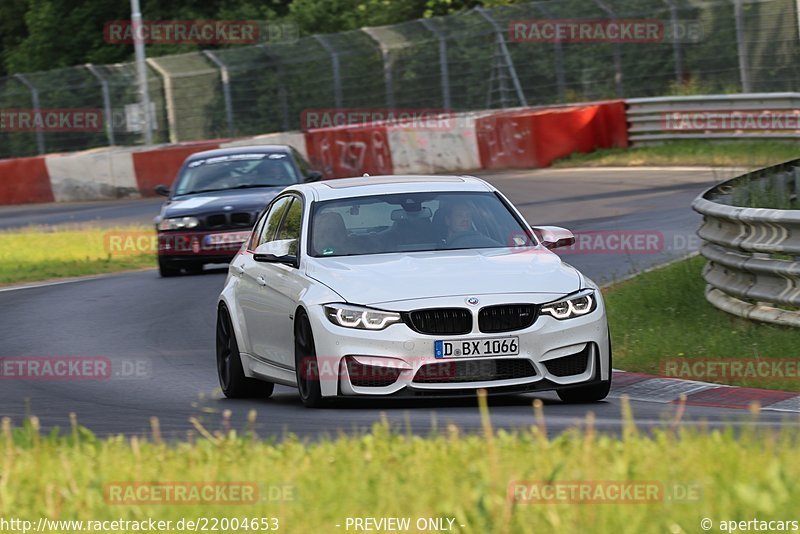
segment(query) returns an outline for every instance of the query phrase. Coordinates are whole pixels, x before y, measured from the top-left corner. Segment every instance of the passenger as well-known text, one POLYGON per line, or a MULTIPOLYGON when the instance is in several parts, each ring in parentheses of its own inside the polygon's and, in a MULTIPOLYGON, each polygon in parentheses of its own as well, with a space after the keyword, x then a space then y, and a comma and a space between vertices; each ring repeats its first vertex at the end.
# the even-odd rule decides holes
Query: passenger
POLYGON ((314 223, 312 235, 312 247, 316 255, 322 256, 339 255, 343 255, 351 253, 348 235, 344 221, 341 214, 330 211, 326 211, 317 215, 314 219, 314 223))

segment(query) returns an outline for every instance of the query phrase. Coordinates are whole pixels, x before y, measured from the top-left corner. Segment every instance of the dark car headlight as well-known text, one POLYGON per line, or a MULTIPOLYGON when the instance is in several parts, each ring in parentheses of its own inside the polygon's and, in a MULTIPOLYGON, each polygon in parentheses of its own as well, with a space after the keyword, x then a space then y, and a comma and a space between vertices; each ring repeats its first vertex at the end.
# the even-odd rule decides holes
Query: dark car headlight
POLYGON ((178 218, 171 218, 163 219, 158 225, 158 230, 174 230, 191 229, 196 228, 199 224, 199 220, 195 217, 180 217, 178 218))
POLYGON ((548 303, 541 306, 540 312, 559 320, 569 319, 586 315, 594 311, 597 306, 597 299, 594 290, 589 289, 554 302, 548 303))

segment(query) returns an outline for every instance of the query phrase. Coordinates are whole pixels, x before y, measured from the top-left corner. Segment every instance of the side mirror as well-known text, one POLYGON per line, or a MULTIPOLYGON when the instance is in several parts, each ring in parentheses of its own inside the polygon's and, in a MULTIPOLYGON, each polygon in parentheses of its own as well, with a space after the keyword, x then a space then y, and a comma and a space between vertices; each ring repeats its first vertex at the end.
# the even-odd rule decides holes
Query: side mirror
POLYGON ((571 246, 575 243, 575 239, 574 235, 571 231, 561 227, 553 226, 542 226, 536 227, 532 226, 532 229, 544 246, 548 249, 552 249, 571 246))
POLYGON ((323 176, 321 172, 316 170, 313 170, 309 171, 307 176, 305 180, 305 182, 316 182, 322 180, 323 176))
POLYGON ((169 188, 162 184, 158 185, 154 187, 154 192, 162 196, 169 196, 171 192, 169 188))
POLYGON ((287 239, 264 243, 260 245, 255 249, 253 259, 258 262, 267 263, 281 263, 297 267, 297 256, 290 253, 291 246, 297 243, 297 239, 287 239))

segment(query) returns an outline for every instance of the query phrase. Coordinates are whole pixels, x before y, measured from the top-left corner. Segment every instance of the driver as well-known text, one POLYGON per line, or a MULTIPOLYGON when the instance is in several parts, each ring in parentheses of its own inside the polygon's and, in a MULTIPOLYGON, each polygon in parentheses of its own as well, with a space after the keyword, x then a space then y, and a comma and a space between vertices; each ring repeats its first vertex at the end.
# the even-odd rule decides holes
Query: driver
POLYGON ((453 204, 446 207, 444 213, 444 220, 445 228, 444 237, 447 248, 482 248, 499 246, 499 243, 476 230, 473 224, 474 217, 476 210, 472 204, 464 201, 458 201, 453 204))
POLYGON ((450 241, 460 234, 468 233, 473 231, 473 211, 469 205, 463 202, 452 205, 446 213, 444 218, 446 227, 446 241, 450 241))

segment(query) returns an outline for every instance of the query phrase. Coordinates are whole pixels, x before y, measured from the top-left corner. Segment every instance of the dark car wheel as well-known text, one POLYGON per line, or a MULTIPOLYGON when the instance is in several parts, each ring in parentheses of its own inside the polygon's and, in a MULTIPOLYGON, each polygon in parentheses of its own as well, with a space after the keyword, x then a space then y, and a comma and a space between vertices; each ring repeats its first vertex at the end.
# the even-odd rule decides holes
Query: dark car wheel
POLYGON ((295 323, 295 359, 296 377, 301 400, 306 407, 315 408, 323 406, 324 402, 321 392, 318 364, 311 325, 305 312, 299 311, 295 323))
POLYGON ((166 260, 160 257, 159 256, 158 261, 159 272, 161 277, 172 277, 180 275, 181 272, 179 268, 173 266, 166 260))
POLYGON ((610 390, 611 380, 606 380, 590 386, 579 387, 562 390, 557 391, 559 398, 566 403, 587 403, 600 401, 606 398, 610 390))
POLYGON ((221 306, 218 311, 216 345, 216 355, 218 375, 221 388, 225 396, 229 398, 243 398, 260 397, 267 398, 273 393, 274 387, 273 383, 246 377, 244 373, 237 342, 228 311, 225 307, 221 306))

